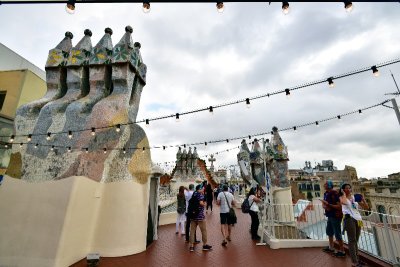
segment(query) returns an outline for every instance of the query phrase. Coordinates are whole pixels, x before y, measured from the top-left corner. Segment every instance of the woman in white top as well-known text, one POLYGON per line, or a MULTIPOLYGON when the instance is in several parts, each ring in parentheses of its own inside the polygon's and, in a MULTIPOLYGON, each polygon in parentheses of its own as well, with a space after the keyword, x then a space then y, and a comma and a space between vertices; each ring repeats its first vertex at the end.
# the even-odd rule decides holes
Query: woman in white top
POLYGON ((362 218, 360 213, 358 209, 359 205, 365 210, 370 209, 364 198, 360 195, 360 199, 356 199, 352 193, 350 184, 342 184, 340 192, 340 202, 342 206, 342 210, 344 217, 344 229, 347 233, 348 241, 349 253, 351 257, 352 261, 352 266, 361 266, 358 256, 358 240, 360 235, 362 223, 362 218))
POLYGON ((262 201, 261 199, 256 196, 256 190, 253 186, 249 191, 248 196, 250 206, 250 210, 249 213, 251 217, 251 231, 252 239, 254 240, 258 240, 261 238, 258 234, 259 220, 258 216, 259 208, 257 204, 258 203, 262 201))

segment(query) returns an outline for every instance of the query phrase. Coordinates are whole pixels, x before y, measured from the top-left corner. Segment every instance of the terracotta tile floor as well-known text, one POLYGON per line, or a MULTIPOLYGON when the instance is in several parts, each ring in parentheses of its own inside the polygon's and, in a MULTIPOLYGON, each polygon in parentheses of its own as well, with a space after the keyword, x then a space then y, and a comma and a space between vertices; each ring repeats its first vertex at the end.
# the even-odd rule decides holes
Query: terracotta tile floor
MULTIPOLYGON (((214 206, 214 211, 206 215, 207 221, 208 243, 213 246, 213 251, 201 251, 201 243, 197 245, 194 252, 189 252, 189 245, 184 242, 184 236, 175 234, 175 225, 159 226, 159 239, 151 244, 145 252, 129 256, 110 258, 101 258, 99 267, 119 267, 142 266, 179 266, 192 267, 199 266, 203 267, 207 266, 244 266, 248 267, 257 266, 280 266, 285 267, 298 266, 310 267, 351 266, 351 261, 349 257, 343 259, 334 257, 321 251, 321 248, 306 248, 284 249, 273 250, 266 246, 256 246, 254 241, 251 240, 249 231, 250 223, 250 215, 242 214, 239 208, 236 212, 238 217, 238 223, 233 229, 232 240, 227 247, 221 247, 222 235, 220 231, 219 216, 219 208, 214 206)), ((86 258, 72 265, 74 267, 81 267, 86 266, 86 258)), ((201 237, 199 228, 198 231, 198 240, 201 237)))

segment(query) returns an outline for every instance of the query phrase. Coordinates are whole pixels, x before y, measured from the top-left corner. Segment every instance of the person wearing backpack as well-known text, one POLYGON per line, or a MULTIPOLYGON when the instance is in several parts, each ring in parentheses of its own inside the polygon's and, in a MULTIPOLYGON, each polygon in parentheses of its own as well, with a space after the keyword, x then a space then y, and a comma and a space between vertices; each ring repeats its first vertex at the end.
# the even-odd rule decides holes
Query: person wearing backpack
POLYGON ((204 208, 206 205, 204 194, 204 189, 202 184, 196 186, 196 192, 194 192, 192 197, 189 202, 188 214, 191 218, 190 233, 190 252, 194 252, 195 233, 198 225, 199 226, 202 236, 203 247, 203 251, 207 251, 212 249, 212 246, 207 244, 207 233, 205 217, 204 212, 204 208))
POLYGON ((344 249, 341 231, 341 223, 343 215, 339 197, 339 193, 333 189, 333 183, 331 180, 327 180, 324 185, 325 188, 324 199, 320 201, 322 202, 322 206, 325 211, 325 215, 327 218, 326 233, 328 237, 329 241, 329 246, 323 249, 324 252, 330 253, 334 256, 344 258, 346 255, 344 249), (333 236, 334 236, 339 245, 339 250, 335 253, 334 246, 333 236))
POLYGON ((250 207, 249 213, 251 217, 251 232, 252 240, 259 240, 262 238, 258 235, 259 221, 258 212, 260 211, 258 206, 257 203, 260 203, 262 200, 256 196, 256 188, 252 187, 249 192, 247 198, 248 196, 250 207))

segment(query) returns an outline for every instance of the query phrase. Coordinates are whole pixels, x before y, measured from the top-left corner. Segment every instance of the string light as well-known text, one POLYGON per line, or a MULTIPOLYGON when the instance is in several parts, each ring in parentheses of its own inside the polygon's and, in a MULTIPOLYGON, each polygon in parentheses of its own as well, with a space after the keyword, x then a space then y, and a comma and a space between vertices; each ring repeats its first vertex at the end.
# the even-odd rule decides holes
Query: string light
POLYGON ((146 125, 148 128, 149 124, 149 119, 146 119, 146 125))
POLYGON ((246 107, 249 108, 250 108, 250 99, 248 98, 246 98, 245 102, 246 100, 246 107))
POLYGON ((65 8, 66 12, 69 14, 74 14, 75 12, 75 2, 77 1, 73 0, 68 0, 66 5, 65 8))
POLYGON ((72 131, 68 131, 68 138, 71 139, 72 139, 73 136, 72 131))
MULTIPOLYGON (((281 132, 286 131, 292 129, 296 129, 297 131, 297 128, 309 126, 314 124, 318 125, 320 121, 321 122, 324 122, 332 120, 337 118, 341 120, 341 117, 346 116, 357 113, 362 114, 362 111, 365 110, 371 109, 380 106, 385 106, 383 105, 392 100, 388 99, 381 102, 373 105, 362 109, 358 109, 354 111, 346 113, 343 114, 345 115, 339 115, 332 117, 320 120, 307 123, 293 127, 281 129, 279 131, 281 132)), ((243 139, 246 137, 240 136, 242 137, 229 138, 228 140, 236 140, 243 139)), ((220 140, 211 141, 209 142, 215 143, 219 143, 227 140, 227 139, 224 139, 220 140)), ((262 133, 259 133, 252 136, 262 136, 268 133, 266 132, 262 133)), ((201 143, 192 143, 188 145, 194 145, 199 144, 201 143)), ((159 147, 155 146, 153 147, 149 147, 149 149, 154 148, 161 148, 159 147)), ((208 142, 204 142, 204 145, 207 146, 208 142)), ((270 131, 271 135, 274 135, 273 131, 270 131)), ((251 139, 251 135, 248 135, 249 139, 251 139)), ((39 144, 38 144, 35 145, 36 149, 39 144)), ((145 147, 143 147, 143 152, 145 149, 145 147)), ((184 147, 186 147, 186 144, 184 144, 184 147)), ((166 146, 163 146, 164 150, 166 146)), ((21 147, 22 145, 24 143, 21 143, 21 147)), ((137 148, 132 148, 135 149, 139 149, 137 148)), ((42 146, 46 146, 48 145, 44 145, 42 146)), ((30 136, 29 134, 28 137, 30 136)), ((172 147, 174 146, 169 146, 172 147)), ((70 146, 69 149, 71 148, 70 146)))
POLYGON ((36 143, 34 147, 36 150, 38 148, 38 144, 36 143))
POLYGON ((23 146, 23 143, 20 143, 20 148, 24 147, 23 146))
POLYGON ((52 145, 50 150, 53 151, 54 151, 55 146, 53 145, 52 145))
POLYGON ((353 8, 353 6, 352 2, 344 2, 344 5, 346 12, 351 12, 353 8))
POLYGON ((371 67, 372 73, 373 71, 373 76, 378 77, 380 75, 379 71, 375 65, 371 67))
POLYGON ((317 120, 315 123, 318 128, 319 126, 319 122, 317 120))
POLYGON ((163 150, 167 149, 165 148, 167 147, 163 146, 163 150))
POLYGON ((226 142, 229 143, 229 139, 226 139, 226 142))
POLYGON ((150 2, 148 1, 144 1, 143 4, 143 12, 145 13, 149 13, 150 11, 150 2))
POLYGON ((179 122, 179 113, 176 113, 175 118, 176 118, 176 122, 179 122))
POLYGON ((333 77, 331 77, 327 79, 328 83, 328 85, 330 88, 334 88, 335 87, 335 83, 333 81, 333 77))
POLYGON ((121 130, 121 125, 119 124, 118 123, 116 127, 116 131, 118 134, 121 130))
MULTIPOLYGON (((293 90, 296 90, 304 88, 323 83, 327 81, 326 79, 322 79, 317 81, 305 83, 294 87, 288 88, 283 90, 256 96, 252 99, 259 99, 273 95, 279 94, 293 90)), ((371 66, 362 68, 349 72, 331 77, 332 81, 335 79, 339 79, 362 73, 363 72, 371 70, 371 66)), ((374 65, 378 68, 394 64, 400 62, 400 59, 395 59, 388 61, 374 65)), ((242 100, 237 100, 226 103, 213 106, 213 109, 232 105, 237 104, 242 102, 242 100)), ((199 112, 206 110, 209 110, 209 107, 201 109, 193 110, 180 113, 180 115, 186 115, 199 112)), ((170 118, 176 116, 176 114, 171 115, 167 115, 154 118, 148 119, 149 121, 170 118)), ((141 120, 133 122, 126 122, 127 125, 138 123, 145 122, 145 120, 141 120)), ((86 131, 91 129, 77 129, 75 132, 86 131)), ((92 127, 92 135, 96 134, 94 132, 96 128, 92 127)), ((98 129, 107 128, 107 127, 101 126, 103 127, 98 127, 98 129)), ((41 132, 34 135, 43 135, 41 132)), ((115 127, 116 126, 108 126, 109 129, 110 127, 115 127)), ((23 135, 15 135, 18 136, 25 136, 23 135)), ((0 136, 1 137, 9 137, 7 136, 0 136)), ((177 113, 177 114, 179 118, 179 113, 177 113)), ((57 133, 62 133, 61 131, 57 133)), ((52 134, 57 134, 56 132, 52 134)))
POLYGON ((72 150, 71 147, 68 147, 68 151, 70 154, 72 150))
POLYGON ((105 148, 103 148, 103 153, 106 154, 107 153, 107 149, 105 148))
POLYGON ((96 132, 94 127, 92 127, 91 130, 91 135, 94 136, 95 136, 96 132))
POLYGON ((47 134, 46 140, 48 140, 48 142, 51 138, 51 134, 49 131, 47 134))
POLYGON ((142 148, 142 153, 146 152, 145 151, 145 147, 142 148))
POLYGON ((223 13, 224 9, 224 5, 223 2, 217 2, 216 7, 217 7, 217 11, 220 13, 223 13))
POLYGON ((27 140, 29 143, 32 139, 32 134, 28 134, 27 140))
POLYGON ((289 3, 287 2, 282 2, 282 10, 283 14, 287 15, 289 12, 289 3))
POLYGON ((294 131, 297 131, 297 127, 295 126, 293 127, 294 131))
POLYGON ((210 114, 213 115, 213 107, 211 106, 210 105, 209 110, 210 114))
POLYGON ((6 148, 8 148, 8 144, 7 143, 3 146, 6 148))
POLYGON ((85 153, 88 153, 89 151, 89 149, 87 148, 85 148, 85 153))
POLYGON ((15 142, 14 141, 15 136, 13 135, 11 135, 9 142, 11 143, 15 142))

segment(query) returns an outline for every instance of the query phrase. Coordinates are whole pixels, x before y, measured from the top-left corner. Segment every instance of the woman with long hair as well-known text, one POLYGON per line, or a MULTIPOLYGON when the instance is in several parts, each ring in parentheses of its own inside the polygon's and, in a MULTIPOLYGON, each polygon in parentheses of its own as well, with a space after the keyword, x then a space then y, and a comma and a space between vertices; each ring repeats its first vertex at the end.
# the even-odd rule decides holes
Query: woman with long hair
POLYGON ((250 210, 249 213, 251 217, 251 235, 253 240, 258 240, 261 238, 258 234, 259 222, 258 212, 260 211, 258 205, 256 204, 262 201, 262 200, 256 196, 256 188, 252 187, 249 192, 247 198, 248 196, 250 206, 250 210))
POLYGON ((179 234, 179 224, 181 228, 181 234, 184 235, 185 235, 185 225, 186 217, 185 213, 186 209, 186 201, 184 192, 185 188, 184 186, 180 186, 179 189, 179 191, 177 195, 177 211, 176 230, 176 234, 179 234))
POLYGON ((358 209, 360 205, 365 210, 369 209, 369 207, 365 200, 363 196, 359 194, 353 195, 351 189, 351 185, 346 183, 341 186, 339 196, 340 194, 340 202, 342 206, 342 210, 344 217, 343 221, 344 229, 347 233, 349 253, 352 261, 352 266, 362 266, 359 260, 358 253, 358 242, 361 231, 362 223, 362 218, 360 213, 358 209))

